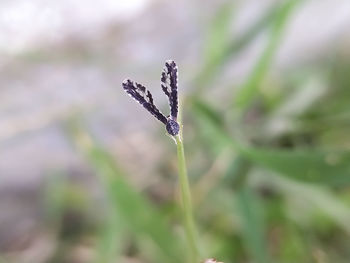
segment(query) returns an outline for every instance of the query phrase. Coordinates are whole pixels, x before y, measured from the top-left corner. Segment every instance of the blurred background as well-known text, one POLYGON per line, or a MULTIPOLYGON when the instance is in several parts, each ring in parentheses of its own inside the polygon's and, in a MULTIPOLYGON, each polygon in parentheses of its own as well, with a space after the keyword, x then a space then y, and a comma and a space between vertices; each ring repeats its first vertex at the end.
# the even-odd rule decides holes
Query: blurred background
POLYGON ((350 2, 346 0, 251 0, 219 1, 115 0, 89 1, 2 0, 0 6, 0 262, 32 263, 119 262, 184 262, 185 245, 178 199, 176 153, 174 142, 166 135, 164 126, 123 92, 121 82, 128 77, 143 84, 153 92, 156 105, 168 114, 167 100, 160 88, 160 74, 166 59, 175 59, 179 68, 179 89, 187 164, 193 193, 193 203, 202 257, 215 257, 226 263, 315 262, 350 262, 350 2))

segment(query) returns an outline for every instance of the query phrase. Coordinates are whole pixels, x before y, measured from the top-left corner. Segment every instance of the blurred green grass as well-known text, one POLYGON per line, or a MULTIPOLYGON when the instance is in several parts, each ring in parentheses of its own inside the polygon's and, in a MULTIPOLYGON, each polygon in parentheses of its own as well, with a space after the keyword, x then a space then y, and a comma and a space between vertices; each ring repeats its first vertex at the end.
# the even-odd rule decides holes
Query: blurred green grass
MULTIPOLYGON (((195 197, 201 197, 194 207, 199 231, 202 257, 215 257, 225 262, 306 262, 350 262, 350 154, 349 150, 350 114, 349 102, 350 70, 350 59, 337 56, 308 65, 310 74, 304 74, 305 68, 286 73, 278 84, 279 94, 272 99, 264 95, 265 80, 271 78, 269 70, 284 34, 288 20, 303 2, 290 0, 274 6, 240 36, 229 36, 229 27, 234 19, 235 7, 232 3, 223 5, 214 17, 208 28, 206 41, 203 45, 203 66, 193 79, 193 89, 183 100, 183 112, 184 136, 186 148, 190 153, 188 162, 195 197), (222 90, 226 98, 232 98, 233 103, 226 104, 206 99, 202 95, 220 75, 221 70, 259 35, 267 32, 268 40, 265 48, 242 85, 236 91, 229 82, 222 90), (311 78, 322 84, 312 89, 324 89, 320 97, 311 97, 300 110, 297 99, 293 108, 288 107, 294 95, 308 96, 306 87, 311 78), (214 179, 205 177, 222 155, 226 156, 220 174, 214 169, 214 179), (278 121, 287 124, 285 129, 270 135, 270 124, 278 121), (196 187, 207 179, 211 187, 196 187), (187 139, 186 130, 197 135, 187 139), (258 111, 253 120, 248 116, 258 111), (196 158, 196 153, 202 153, 201 158, 196 158)), ((141 193, 134 189, 128 181, 128 175, 121 164, 93 139, 86 127, 78 121, 72 121, 66 130, 68 136, 94 171, 106 194, 107 213, 95 233, 96 262, 118 262, 125 253, 144 262, 184 262, 184 238, 179 226, 178 204, 175 199, 172 204, 152 203, 147 192, 141 193)), ((65 208, 59 201, 49 199, 48 207, 56 207, 55 217, 58 221, 65 208)), ((48 194, 67 195, 59 190, 62 184, 56 184, 48 194)), ((53 258, 51 262, 60 262, 53 258)))

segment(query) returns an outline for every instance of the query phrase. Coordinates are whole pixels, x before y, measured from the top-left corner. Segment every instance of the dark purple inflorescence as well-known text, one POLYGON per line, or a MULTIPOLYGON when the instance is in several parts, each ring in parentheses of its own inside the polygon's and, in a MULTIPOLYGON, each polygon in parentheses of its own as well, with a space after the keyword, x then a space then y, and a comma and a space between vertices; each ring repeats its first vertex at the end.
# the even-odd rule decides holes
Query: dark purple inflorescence
POLYGON ((178 113, 178 88, 177 81, 178 83, 177 76, 178 70, 176 65, 174 61, 170 60, 168 60, 167 62, 166 60, 161 76, 161 85, 162 89, 168 98, 171 111, 171 115, 172 119, 176 121, 178 113))
POLYGON ((164 114, 162 114, 154 104, 152 94, 143 86, 142 85, 127 79, 122 84, 124 89, 131 97, 137 101, 148 111, 159 120, 163 123, 165 124, 167 123, 167 119, 164 114))
POLYGON ((165 62, 165 64, 161 76, 161 85, 162 89, 168 98, 170 107, 170 115, 167 119, 163 113, 162 114, 154 104, 152 94, 142 85, 138 83, 132 81, 128 79, 122 83, 124 89, 131 97, 137 101, 148 111, 160 121, 166 125, 166 129, 169 134, 173 136, 177 135, 179 133, 180 127, 177 122, 178 108, 178 101, 177 68, 176 64, 173 60, 169 60, 165 62))

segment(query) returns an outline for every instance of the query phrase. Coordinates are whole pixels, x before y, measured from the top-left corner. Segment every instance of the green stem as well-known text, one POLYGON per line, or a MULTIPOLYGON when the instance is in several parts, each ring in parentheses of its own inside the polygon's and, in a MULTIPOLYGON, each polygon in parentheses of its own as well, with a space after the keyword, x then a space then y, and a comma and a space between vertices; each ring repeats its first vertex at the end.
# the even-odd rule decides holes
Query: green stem
POLYGON ((181 197, 183 213, 183 217, 189 253, 189 263, 199 263, 199 258, 198 249, 196 239, 196 233, 193 216, 192 207, 190 188, 188 178, 185 157, 183 144, 180 133, 175 138, 177 147, 178 165, 179 181, 180 185, 181 197))

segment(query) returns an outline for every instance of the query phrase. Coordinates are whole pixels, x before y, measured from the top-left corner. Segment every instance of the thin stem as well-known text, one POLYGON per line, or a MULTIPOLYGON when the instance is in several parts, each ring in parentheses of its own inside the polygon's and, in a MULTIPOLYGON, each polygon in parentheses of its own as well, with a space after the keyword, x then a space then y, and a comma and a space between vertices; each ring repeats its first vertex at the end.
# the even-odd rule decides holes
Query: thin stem
POLYGON ((199 261, 198 249, 196 239, 196 233, 194 221, 193 217, 191 196, 188 178, 185 157, 183 144, 180 133, 175 138, 177 147, 178 165, 179 181, 180 185, 181 197, 183 213, 183 217, 184 223, 189 252, 189 263, 198 263, 199 261))

